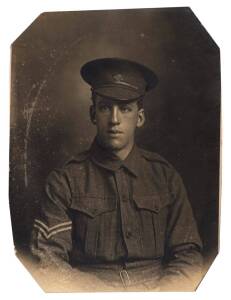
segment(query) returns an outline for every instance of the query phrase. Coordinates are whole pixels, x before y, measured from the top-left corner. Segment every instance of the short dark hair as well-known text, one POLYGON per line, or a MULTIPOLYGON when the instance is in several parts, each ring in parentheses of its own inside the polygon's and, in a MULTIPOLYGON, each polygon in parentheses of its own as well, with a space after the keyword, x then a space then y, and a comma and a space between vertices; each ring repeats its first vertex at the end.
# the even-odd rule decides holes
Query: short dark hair
MULTIPOLYGON (((143 107, 143 98, 138 98, 137 100, 133 100, 137 102, 138 110, 142 109, 143 107)), ((92 93, 91 100, 92 100, 94 107, 95 105, 95 101, 97 94, 97 92, 96 94, 93 90, 92 93)), ((134 102, 132 101, 127 101, 128 103, 130 102, 134 102)))

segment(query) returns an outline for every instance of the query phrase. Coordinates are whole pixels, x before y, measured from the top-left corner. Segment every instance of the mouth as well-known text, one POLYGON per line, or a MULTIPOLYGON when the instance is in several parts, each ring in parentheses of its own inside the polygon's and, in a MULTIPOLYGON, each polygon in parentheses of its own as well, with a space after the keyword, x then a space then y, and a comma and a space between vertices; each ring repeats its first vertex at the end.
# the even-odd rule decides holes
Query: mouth
POLYGON ((109 135, 114 136, 116 136, 122 134, 123 132, 119 130, 113 129, 109 129, 111 130, 108 130, 109 135))

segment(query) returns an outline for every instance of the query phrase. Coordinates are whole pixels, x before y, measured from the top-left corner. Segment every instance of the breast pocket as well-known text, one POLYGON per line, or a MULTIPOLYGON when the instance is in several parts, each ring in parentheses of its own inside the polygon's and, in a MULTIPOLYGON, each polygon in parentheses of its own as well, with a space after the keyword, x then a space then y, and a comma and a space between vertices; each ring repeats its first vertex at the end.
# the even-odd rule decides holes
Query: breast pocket
POLYGON ((166 239, 166 233, 167 219, 169 208, 170 201, 168 192, 161 192, 150 195, 144 196, 133 196, 134 200, 139 217, 140 228, 141 238, 143 246, 143 250, 147 256, 154 257, 161 257, 164 255, 164 251, 166 239))
POLYGON ((73 199, 71 207, 72 212, 73 226, 73 237, 78 247, 80 247, 83 253, 90 257, 96 258, 97 254, 98 242, 100 235, 102 236, 106 230, 105 226, 101 225, 105 223, 103 219, 108 218, 116 211, 116 199, 113 197, 98 197, 86 195, 82 195, 73 199))

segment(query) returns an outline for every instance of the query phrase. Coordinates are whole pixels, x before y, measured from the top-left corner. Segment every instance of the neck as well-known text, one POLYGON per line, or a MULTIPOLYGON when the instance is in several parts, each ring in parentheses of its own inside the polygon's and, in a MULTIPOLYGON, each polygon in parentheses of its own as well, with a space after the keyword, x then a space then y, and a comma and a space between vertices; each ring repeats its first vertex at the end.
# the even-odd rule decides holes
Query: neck
POLYGON ((125 160, 131 151, 133 147, 134 144, 132 144, 127 147, 123 149, 117 150, 112 150, 112 153, 121 160, 125 160))
POLYGON ((96 137, 97 143, 105 150, 109 153, 110 153, 116 158, 120 160, 125 160, 131 151, 134 145, 134 140, 133 142, 129 144, 125 147, 121 149, 110 149, 101 143, 101 142, 97 135, 96 137))

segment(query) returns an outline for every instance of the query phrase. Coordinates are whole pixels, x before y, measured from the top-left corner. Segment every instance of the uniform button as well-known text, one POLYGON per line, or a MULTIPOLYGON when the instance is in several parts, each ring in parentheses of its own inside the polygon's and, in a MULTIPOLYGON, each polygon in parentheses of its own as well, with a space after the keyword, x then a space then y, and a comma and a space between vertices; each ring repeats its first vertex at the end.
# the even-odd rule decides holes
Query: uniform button
POLYGON ((132 235, 132 233, 130 229, 127 229, 126 233, 126 237, 129 239, 132 235))
POLYGON ((159 209, 158 205, 154 205, 154 208, 157 213, 159 210, 159 209))
POLYGON ((95 208, 92 210, 95 215, 98 211, 97 208, 95 208))

